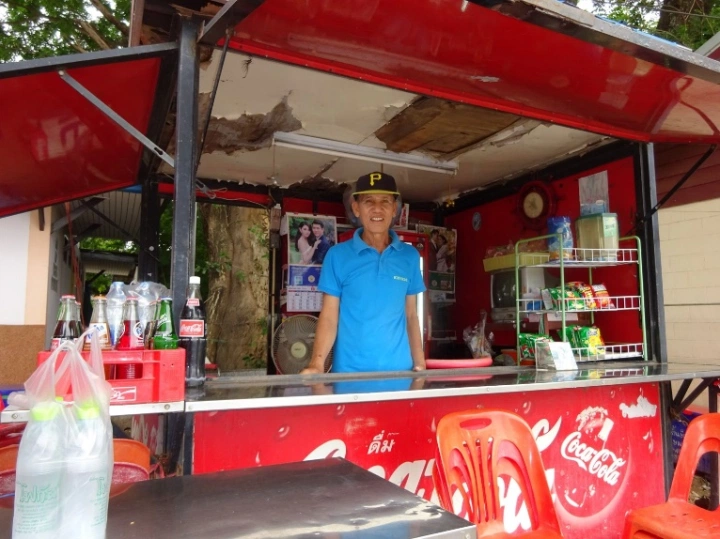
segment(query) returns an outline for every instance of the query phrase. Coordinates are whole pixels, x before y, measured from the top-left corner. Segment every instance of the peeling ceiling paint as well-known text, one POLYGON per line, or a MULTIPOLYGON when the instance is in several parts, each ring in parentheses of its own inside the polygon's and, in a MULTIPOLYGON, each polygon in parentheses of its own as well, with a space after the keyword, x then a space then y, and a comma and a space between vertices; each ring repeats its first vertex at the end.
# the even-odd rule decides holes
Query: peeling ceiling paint
MULTIPOLYGON (((298 184, 328 191, 329 186, 353 182, 361 175, 380 168, 380 164, 286 148, 269 147, 273 131, 291 131, 327 139, 385 149, 387 145, 374 134, 382 128, 395 122, 421 98, 417 95, 258 58, 228 53, 212 113, 212 119, 198 173, 198 177, 284 187, 298 184)), ((513 117, 501 118, 495 112, 476 109, 467 114, 471 124, 463 126, 463 115, 443 125, 441 131, 452 136, 454 127, 467 135, 468 144, 444 156, 459 161, 459 172, 454 176, 385 165, 384 171, 394 175, 406 200, 416 202, 437 201, 539 168, 598 143, 604 138, 595 134, 513 117)), ((199 117, 202 121, 216 72, 218 50, 212 61, 200 74, 201 110, 199 117)), ((442 149, 451 149, 451 139, 442 149)), ((447 110, 455 111, 457 107, 453 103, 447 110)))

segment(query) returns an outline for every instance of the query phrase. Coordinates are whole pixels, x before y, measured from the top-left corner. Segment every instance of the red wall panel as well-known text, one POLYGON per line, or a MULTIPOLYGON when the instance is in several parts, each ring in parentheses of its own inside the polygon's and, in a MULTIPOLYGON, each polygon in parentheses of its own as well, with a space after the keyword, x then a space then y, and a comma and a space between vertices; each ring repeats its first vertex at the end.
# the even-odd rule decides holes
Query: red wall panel
MULTIPOLYGON (((457 302, 454 315, 457 333, 460 339, 464 328, 478 323, 480 309, 490 310, 490 275, 483 270, 483 260, 487 248, 546 233, 524 228, 517 212, 517 196, 513 195, 446 217, 445 226, 458 230, 458 250, 456 276, 456 292, 457 302), (479 212, 482 219, 481 228, 476 232, 472 227, 472 217, 475 212, 479 212)), ((577 179, 607 169, 609 179, 610 211, 618 214, 621 237, 631 231, 636 211, 636 205, 633 158, 629 157, 552 182, 551 186, 558 199, 556 215, 566 215, 576 219, 579 215, 579 185, 577 179)), ((596 322, 607 342, 642 342, 638 311, 602 313, 596 314, 596 322)), ((594 270, 593 282, 605 282, 611 295, 637 295, 637 265, 594 270)), ((587 270, 573 270, 567 272, 566 279, 587 280, 587 270)))

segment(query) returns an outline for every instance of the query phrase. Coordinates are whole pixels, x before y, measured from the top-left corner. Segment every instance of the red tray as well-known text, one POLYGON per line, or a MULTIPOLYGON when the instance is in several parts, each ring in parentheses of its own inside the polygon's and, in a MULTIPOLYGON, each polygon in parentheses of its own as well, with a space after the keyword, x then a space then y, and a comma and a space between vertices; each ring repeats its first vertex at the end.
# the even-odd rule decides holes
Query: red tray
POLYGON ((488 357, 465 359, 426 359, 426 369, 449 369, 472 368, 487 367, 492 365, 492 358, 488 356, 488 357))
MULTIPOLYGON (((185 394, 185 350, 180 348, 173 350, 103 351, 103 362, 106 367, 106 375, 123 368, 128 365, 142 366, 141 377, 129 379, 107 379, 113 389, 111 404, 139 404, 159 402, 171 402, 184 400, 185 394)), ((47 360, 51 352, 43 351, 38 354, 38 365, 47 360)), ((83 352, 82 356, 88 361, 89 352, 83 352)))

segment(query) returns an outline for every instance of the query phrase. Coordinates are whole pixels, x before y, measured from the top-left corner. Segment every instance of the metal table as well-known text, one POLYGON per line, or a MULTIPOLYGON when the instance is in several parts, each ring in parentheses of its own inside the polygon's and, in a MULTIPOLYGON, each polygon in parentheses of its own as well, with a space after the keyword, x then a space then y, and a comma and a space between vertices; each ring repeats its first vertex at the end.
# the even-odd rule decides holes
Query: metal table
MULTIPOLYGON (((384 539, 425 538, 470 539, 476 537, 476 526, 345 460, 330 459, 303 462, 213 474, 180 477, 136 483, 110 500, 107 539, 136 538, 175 539, 203 537, 213 539, 307 538, 384 539)), ((12 510, 0 508, 0 536, 10 536, 12 510)))

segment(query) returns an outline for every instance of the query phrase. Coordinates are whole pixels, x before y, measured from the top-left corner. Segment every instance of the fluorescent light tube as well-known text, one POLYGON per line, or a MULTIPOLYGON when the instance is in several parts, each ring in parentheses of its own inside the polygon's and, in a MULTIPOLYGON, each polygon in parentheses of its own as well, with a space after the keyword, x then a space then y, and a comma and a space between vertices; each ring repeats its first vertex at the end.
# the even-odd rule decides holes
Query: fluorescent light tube
POLYGON ((395 152, 304 135, 282 132, 276 132, 273 137, 273 146, 282 147, 340 157, 380 163, 402 167, 446 174, 456 174, 458 166, 457 161, 441 161, 428 157, 395 152))

